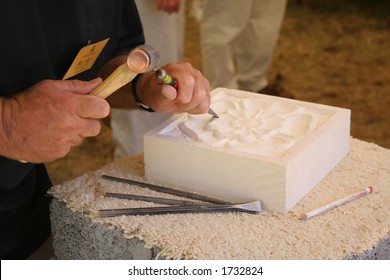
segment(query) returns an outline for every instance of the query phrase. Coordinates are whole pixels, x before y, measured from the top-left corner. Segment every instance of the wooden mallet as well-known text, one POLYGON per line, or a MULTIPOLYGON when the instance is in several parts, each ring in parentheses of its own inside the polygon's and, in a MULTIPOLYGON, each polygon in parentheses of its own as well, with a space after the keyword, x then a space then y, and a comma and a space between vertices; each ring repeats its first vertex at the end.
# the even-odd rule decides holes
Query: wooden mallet
POLYGON ((97 87, 89 94, 91 95, 98 96, 102 98, 106 98, 114 92, 126 84, 132 81, 138 74, 148 72, 157 69, 159 61, 159 55, 158 51, 154 48, 150 46, 146 45, 141 45, 132 50, 128 55, 126 63, 121 65, 106 79, 97 87))

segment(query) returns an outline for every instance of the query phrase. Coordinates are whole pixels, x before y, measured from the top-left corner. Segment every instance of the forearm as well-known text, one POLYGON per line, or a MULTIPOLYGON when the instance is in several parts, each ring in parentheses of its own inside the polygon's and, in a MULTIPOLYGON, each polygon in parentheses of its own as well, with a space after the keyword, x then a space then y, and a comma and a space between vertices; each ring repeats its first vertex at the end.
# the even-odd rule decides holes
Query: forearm
POLYGON ((9 143, 8 138, 9 140, 9 133, 10 133, 8 120, 7 115, 9 115, 8 109, 6 108, 5 99, 1 98, 0 99, 0 155, 6 157, 10 157, 10 150, 9 143))
POLYGON ((6 99, 0 98, 0 155, 7 158, 17 160, 24 160, 23 155, 21 152, 21 147, 25 148, 24 147, 25 143, 25 138, 17 133, 17 126, 15 123, 16 118, 24 118, 19 114, 17 113, 20 106, 15 98, 11 97, 6 99))

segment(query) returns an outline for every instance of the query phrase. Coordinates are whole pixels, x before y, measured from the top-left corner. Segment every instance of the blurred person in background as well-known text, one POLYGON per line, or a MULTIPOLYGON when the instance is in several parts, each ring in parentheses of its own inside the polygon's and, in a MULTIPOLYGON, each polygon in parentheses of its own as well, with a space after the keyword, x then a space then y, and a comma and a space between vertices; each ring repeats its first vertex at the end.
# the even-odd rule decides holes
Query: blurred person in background
MULTIPOLYGON (((160 57, 160 66, 169 63, 182 61, 184 49, 185 11, 185 0, 135 0, 144 30, 146 44, 151 45, 159 51, 160 57)), ((168 114, 156 113, 151 113, 139 110, 111 109, 111 126, 115 147, 114 156, 118 158, 123 156, 135 154, 143 152, 143 135, 148 131, 155 127, 172 115, 168 114)))
POLYGON ((285 14, 287 0, 205 0, 201 25, 201 46, 203 74, 209 79, 211 88, 223 87, 273 95, 284 97, 293 98, 292 94, 284 90, 281 84, 282 78, 279 73, 274 82, 270 83, 267 78, 267 72, 271 65, 282 22, 285 14))

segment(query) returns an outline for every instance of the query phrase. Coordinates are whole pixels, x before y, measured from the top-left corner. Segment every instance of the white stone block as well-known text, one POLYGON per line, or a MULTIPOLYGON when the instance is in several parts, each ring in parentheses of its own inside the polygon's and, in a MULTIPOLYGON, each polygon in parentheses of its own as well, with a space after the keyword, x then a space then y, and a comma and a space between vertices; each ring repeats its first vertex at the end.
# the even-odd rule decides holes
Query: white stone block
POLYGON ((203 115, 180 114, 172 117, 145 135, 144 144, 145 177, 150 181, 232 202, 245 202, 262 199, 264 209, 283 213, 289 210, 333 169, 348 153, 350 138, 350 110, 341 108, 230 89, 219 88, 212 91, 212 108, 221 117, 216 119, 207 114, 203 115))

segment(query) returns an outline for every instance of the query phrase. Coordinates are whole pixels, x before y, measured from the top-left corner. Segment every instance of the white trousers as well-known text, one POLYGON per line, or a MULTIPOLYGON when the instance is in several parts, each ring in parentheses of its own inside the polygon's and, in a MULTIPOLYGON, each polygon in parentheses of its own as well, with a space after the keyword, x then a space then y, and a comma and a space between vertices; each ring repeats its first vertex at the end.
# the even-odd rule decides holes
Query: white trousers
MULTIPOLYGON (((178 13, 169 14, 158 10, 156 7, 155 0, 135 0, 140 16, 144 30, 146 44, 153 46, 159 51, 160 57, 160 67, 170 62, 177 62, 181 61, 183 57, 184 41, 185 17, 185 1, 181 1, 180 10, 178 13)), ((140 110, 111 109, 111 126, 114 142, 115 140, 115 157, 121 157, 143 152, 143 136, 146 132, 155 127, 169 117, 169 114, 151 113, 140 110)))
POLYGON ((266 74, 271 64, 274 51, 285 12, 286 4, 286 0, 205 0, 204 5, 203 17, 201 24, 201 40, 202 62, 203 73, 210 81, 211 88, 222 87, 245 90, 249 91, 256 92, 267 86, 268 82, 266 78, 266 74))

